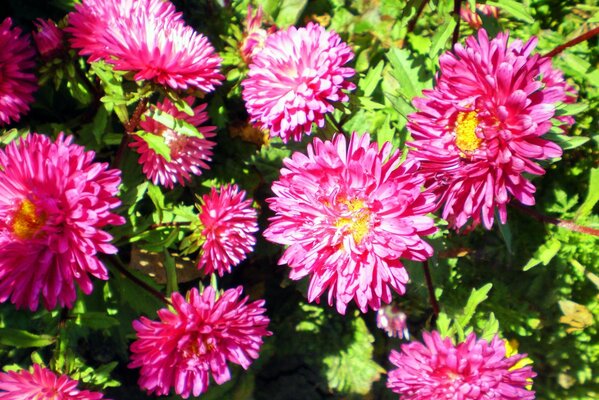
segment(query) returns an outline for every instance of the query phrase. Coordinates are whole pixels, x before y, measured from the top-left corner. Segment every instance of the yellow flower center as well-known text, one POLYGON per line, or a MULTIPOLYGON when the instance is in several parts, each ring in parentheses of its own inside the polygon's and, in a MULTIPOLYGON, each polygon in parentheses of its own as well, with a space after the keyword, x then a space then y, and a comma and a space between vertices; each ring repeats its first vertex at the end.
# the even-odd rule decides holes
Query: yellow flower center
POLYGON ((21 239, 25 239, 25 240, 33 238, 44 225, 46 221, 46 216, 42 213, 38 213, 34 204, 29 199, 24 199, 20 205, 20 206, 13 218, 12 224, 12 228, 14 235, 21 239))
POLYGON ((345 200, 341 202, 346 205, 348 210, 352 216, 339 218, 336 224, 336 228, 348 228, 349 232, 351 233, 356 244, 360 244, 365 235, 369 232, 370 213, 368 209, 365 205, 364 201, 358 199, 350 200, 345 200))
POLYGON ((478 149, 482 141, 476 134, 476 130, 479 122, 477 116, 477 112, 473 111, 468 112, 459 112, 457 116, 455 128, 456 142, 456 146, 464 153, 472 152, 478 149))

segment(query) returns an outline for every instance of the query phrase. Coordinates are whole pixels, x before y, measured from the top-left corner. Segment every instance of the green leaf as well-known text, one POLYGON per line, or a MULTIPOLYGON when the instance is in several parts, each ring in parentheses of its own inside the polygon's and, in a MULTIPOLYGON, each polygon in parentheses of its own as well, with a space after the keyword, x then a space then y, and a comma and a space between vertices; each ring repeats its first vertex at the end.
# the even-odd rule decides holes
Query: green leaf
POLYGON ((55 338, 48 335, 38 335, 27 331, 9 328, 0 328, 0 344, 3 345, 21 348, 34 347, 42 347, 50 345, 55 342, 55 338))
POLYGON ((163 157, 167 162, 171 161, 170 149, 168 145, 167 145, 163 136, 143 131, 138 131, 133 134, 138 136, 144 140, 147 144, 149 148, 159 155, 163 157))
POLYGON ((377 66, 369 70, 365 77, 361 79, 358 84, 360 89, 363 91, 365 97, 370 96, 374 91, 382 78, 382 73, 384 66, 384 61, 380 61, 377 66))
POLYGON ((279 10, 276 17, 275 21, 277 26, 281 28, 285 28, 291 25, 293 25, 297 22, 307 3, 307 0, 282 0, 279 4, 279 10))
POLYGON ((418 81, 418 75, 416 70, 411 67, 410 52, 404 49, 393 48, 387 53, 387 57, 390 62, 392 68, 391 75, 396 79, 400 86, 399 91, 408 99, 412 99, 420 94, 421 90, 413 83, 418 81))
POLYGON ((592 168, 590 174, 589 183, 589 187, 587 195, 583 203, 577 211, 575 218, 576 220, 587 217, 592 211, 595 205, 599 200, 599 168, 592 168))
POLYGON ((197 128, 191 124, 183 120, 178 119, 167 113, 152 105, 148 111, 144 116, 146 118, 151 118, 160 123, 180 134, 187 136, 200 138, 204 138, 203 134, 199 132, 197 128))
POLYGON ((575 115, 587 110, 590 106, 586 103, 576 102, 578 103, 572 103, 570 104, 566 103, 562 103, 557 106, 555 112, 555 116, 571 115, 575 115))
POLYGON ((457 23, 455 19, 449 17, 436 31, 432 39, 431 47, 428 54, 431 59, 435 59, 439 54, 446 46, 446 44, 450 37, 451 37, 457 23))
POLYGON ((553 238, 548 241, 539 247, 533 256, 523 268, 524 271, 527 271, 541 263, 546 266, 553 258, 557 254, 560 249, 562 245, 558 239, 553 238))
POLYGON ((100 312, 86 312, 82 314, 76 314, 75 317, 76 317, 75 322, 79 325, 87 327, 96 330, 107 329, 111 327, 119 325, 119 320, 115 318, 109 316, 104 313, 100 312))
POLYGON ((474 315, 476 309, 482 302, 488 298, 487 296, 493 285, 489 283, 479 289, 473 289, 465 307, 461 315, 456 318, 456 321, 460 326, 465 327, 470 321, 474 315))
POLYGON ((504 11, 516 18, 527 23, 532 24, 536 21, 534 19, 531 15, 528 10, 528 6, 523 2, 512 0, 502 0, 500 1, 487 1, 486 4, 498 7, 500 8, 502 12, 504 11))
POLYGON ((563 150, 570 150, 581 146, 588 142, 590 138, 582 136, 570 136, 555 132, 549 132, 543 136, 544 139, 552 141, 559 145, 563 150))
POLYGON ((166 288, 166 292, 167 296, 174 292, 178 292, 178 284, 176 267, 174 258, 170 255, 169 251, 165 250, 164 253, 164 266, 166 274, 166 282, 167 280, 166 288))

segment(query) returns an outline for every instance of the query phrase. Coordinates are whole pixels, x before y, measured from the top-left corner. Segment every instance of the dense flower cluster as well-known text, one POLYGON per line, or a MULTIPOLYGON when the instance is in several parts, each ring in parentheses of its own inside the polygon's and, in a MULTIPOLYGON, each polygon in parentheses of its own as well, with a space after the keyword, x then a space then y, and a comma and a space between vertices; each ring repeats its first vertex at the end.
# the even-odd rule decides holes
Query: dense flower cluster
POLYGON ((86 390, 81 390, 77 388, 79 382, 70 378, 65 375, 58 376, 48 369, 37 364, 33 365, 33 371, 21 370, 17 372, 11 371, 6 373, 0 372, 0 400, 99 400, 103 398, 103 394, 98 392, 93 392, 86 390))
POLYGON ((131 359, 130 368, 141 367, 139 385, 150 393, 166 396, 173 387, 178 395, 187 398, 191 395, 198 396, 207 390, 211 376, 217 384, 222 384, 231 378, 227 362, 235 363, 247 370, 254 359, 258 358, 259 350, 263 342, 262 338, 271 334, 267 329, 269 319, 264 315, 263 300, 247 303, 248 297, 240 299, 242 287, 227 290, 217 298, 215 290, 209 286, 201 294, 194 288, 189 292, 186 299, 178 293, 173 293, 171 299, 172 311, 166 308, 158 311, 159 321, 153 321, 144 317, 133 322, 133 326, 137 333, 137 339, 131 346, 131 359))
POLYGON ((128 71, 135 73, 134 79, 151 81, 176 89, 196 88, 206 92, 212 91, 224 78, 219 72, 221 60, 206 37, 196 32, 186 24, 169 1, 155 0, 85 0, 80 4, 75 5, 75 11, 69 14, 69 26, 66 30, 72 34, 71 42, 73 47, 79 49, 81 55, 88 55, 90 62, 101 60, 114 65, 115 70, 128 71))
POLYGON ((198 264, 198 268, 203 268, 206 275, 217 271, 220 277, 230 272, 232 267, 237 265, 246 258, 247 254, 251 252, 256 242, 255 234, 258 230, 257 217, 257 212, 252 206, 252 199, 245 200, 246 192, 241 190, 235 185, 226 185, 218 191, 213 186, 209 194, 202 196, 199 217, 202 227, 201 237, 202 245, 198 264))
POLYGON ((33 100, 33 94, 37 88, 37 81, 33 72, 35 52, 28 37, 22 34, 21 28, 13 27, 11 18, 6 18, 0 25, 0 124, 19 120, 22 114, 29 110, 29 105, 33 100))
POLYGON ((536 43, 536 37, 524 44, 517 39, 508 45, 508 34, 502 33, 489 41, 486 31, 481 29, 476 37, 468 37, 465 48, 458 43, 453 51, 440 56, 440 75, 435 89, 423 91, 424 97, 415 99, 414 104, 419 111, 410 115, 408 125, 413 137, 408 158, 419 161, 428 186, 439 196, 442 215, 455 228, 463 227, 471 218, 473 227, 482 221, 485 227, 490 229, 493 224, 495 209, 504 224, 507 217, 506 205, 513 196, 524 205, 533 205, 535 188, 524 174, 542 175, 545 170, 535 161, 558 157, 563 153, 558 145, 541 137, 551 129, 556 103, 567 101, 570 95, 561 73, 551 68, 550 60, 531 53, 536 43))
POLYGON ((297 280, 310 275, 308 301, 315 301, 328 289, 328 301, 331 305, 335 298, 337 311, 344 314, 347 305, 353 298, 364 313, 368 307, 377 310, 382 302, 391 302, 392 290, 403 295, 409 275, 399 258, 422 261, 432 256, 432 248, 420 237, 435 232, 433 220, 425 215, 434 209, 434 195, 420 190, 424 179, 417 174, 418 164, 413 162, 400 164, 400 153, 387 143, 379 150, 377 143, 371 143, 369 134, 361 136, 354 133, 348 145, 343 134, 338 134, 330 141, 324 142, 317 138, 308 146, 307 155, 297 152, 285 161, 278 180, 273 183, 272 189, 276 197, 267 200, 275 214, 263 235, 270 241, 288 246, 279 262, 291 268, 290 279, 297 280))
POLYGON ((118 250, 110 243, 112 238, 103 228, 124 223, 124 219, 110 211, 121 203, 116 196, 120 182, 120 171, 108 168, 108 164, 94 162, 94 153, 72 143, 72 137, 65 138, 62 133, 54 143, 46 136, 32 133, 26 137, 12 142, 0 151, 0 303, 10 298, 16 306, 36 310, 41 298, 46 308, 51 309, 57 305, 71 307, 76 297, 75 282, 86 295, 94 289, 88 273, 103 280, 108 279, 108 272, 98 257, 98 253, 113 254, 118 250))
POLYGON ((270 130, 271 137, 279 136, 286 143, 290 138, 299 141, 303 134, 311 134, 313 122, 322 128, 325 123, 325 114, 334 111, 334 102, 345 102, 349 99, 345 91, 353 90, 356 86, 348 80, 356 73, 353 69, 343 66, 354 57, 351 48, 334 32, 328 32, 320 25, 310 23, 305 27, 299 28, 291 27, 268 36, 262 50, 253 57, 247 79, 243 81, 243 96, 250 117, 259 127, 270 130))
MULTIPOLYGON (((211 160, 212 150, 216 143, 208 139, 215 136, 214 132, 216 128, 212 126, 200 126, 208 120, 206 110, 206 104, 201 104, 193 109, 194 114, 190 116, 176 108, 167 98, 164 102, 156 105, 157 109, 194 126, 202 134, 203 138, 188 136, 178 133, 149 117, 139 123, 142 131, 161 137, 170 151, 170 161, 149 146, 147 140, 137 135, 133 135, 133 140, 129 145, 140 154, 139 162, 144 173, 155 184, 160 184, 168 188, 173 188, 176 183, 184 185, 191 180, 191 175, 202 175, 202 169, 210 168, 206 162, 211 160)), ((185 99, 190 106, 193 102, 193 98, 185 99)))
POLYGON ((506 356, 505 342, 496 336, 490 343, 483 339, 478 339, 472 332, 465 341, 455 346, 449 338, 442 339, 437 331, 430 334, 424 332, 423 337, 424 344, 417 341, 401 345, 401 352, 392 351, 389 359, 397 368, 389 372, 387 386, 400 395, 402 400, 454 399, 459 400, 490 400, 494 399, 511 400, 533 400, 536 394, 526 388, 535 374, 530 366, 517 367, 517 363, 527 355, 506 356))

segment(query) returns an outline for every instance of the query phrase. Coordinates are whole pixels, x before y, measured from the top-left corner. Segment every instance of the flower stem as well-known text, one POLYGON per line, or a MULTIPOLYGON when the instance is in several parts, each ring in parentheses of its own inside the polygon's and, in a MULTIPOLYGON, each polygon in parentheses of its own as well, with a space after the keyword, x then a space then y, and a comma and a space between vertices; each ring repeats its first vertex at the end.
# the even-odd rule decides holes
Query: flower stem
POLYGON ((569 220, 562 220, 558 218, 553 217, 544 215, 540 213, 532 208, 527 207, 515 202, 510 204, 515 208, 529 215, 533 218, 540 222, 552 224, 557 226, 563 228, 576 232, 583 233, 595 236, 599 236, 599 229, 592 228, 579 225, 569 220))
POLYGON ((407 33, 409 33, 413 32, 416 26, 418 20, 424 9, 428 3, 428 0, 423 0, 417 10, 415 15, 414 16, 409 22, 407 28, 407 33))
POLYGON ((461 5, 461 0, 454 0, 454 7, 453 14, 457 21, 456 25, 453 32, 452 41, 452 48, 454 47, 458 40, 459 36, 460 25, 461 17, 460 19, 461 5))
POLYGON ((429 300, 432 307, 435 318, 439 315, 439 305, 436 298, 433 284, 429 267, 428 261, 423 261, 422 263, 424 271, 426 281, 429 295, 429 300))
POLYGON ((116 257, 112 257, 111 264, 115 266, 126 278, 130 280, 138 286, 142 288, 159 300, 167 305, 171 302, 162 293, 153 288, 145 282, 141 280, 131 273, 127 268, 122 262, 121 260, 116 257))
POLYGON ((125 133, 124 133, 120 144, 112 164, 113 167, 118 168, 123 154, 127 147, 129 139, 129 135, 133 133, 138 125, 144 112, 147 110, 147 105, 149 100, 148 96, 140 100, 135 109, 132 116, 129 120, 125 125, 125 133))
POLYGON ((565 43, 558 46, 544 56, 550 58, 555 56, 560 53, 564 50, 568 48, 578 44, 586 40, 588 40, 599 34, 599 27, 595 27, 595 28, 578 36, 575 38, 565 43))

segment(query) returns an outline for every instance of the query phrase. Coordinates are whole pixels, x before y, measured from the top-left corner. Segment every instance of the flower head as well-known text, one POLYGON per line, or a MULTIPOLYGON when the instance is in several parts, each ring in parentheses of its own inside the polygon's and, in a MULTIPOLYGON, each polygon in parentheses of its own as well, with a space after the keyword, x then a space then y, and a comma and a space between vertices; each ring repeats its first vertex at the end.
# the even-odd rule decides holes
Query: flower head
POLYGON ((377 327, 385 331, 389 337, 397 337, 401 339, 405 338, 409 340, 410 336, 407 324, 407 315, 403 312, 395 305, 386 305, 377 310, 376 319, 377 327))
POLYGON ((58 54, 62 50, 64 33, 63 33, 52 20, 45 20, 38 18, 34 23, 37 29, 37 30, 32 33, 33 38, 39 53, 45 59, 50 59, 58 54))
POLYGON ((489 230, 493 224, 495 209, 504 224, 507 218, 506 206, 513 196, 524 205, 533 205, 535 188, 524 174, 541 175, 545 172, 536 161, 560 156, 562 152, 558 145, 541 137, 551 128, 556 103, 566 101, 567 95, 563 79, 552 81, 546 73, 552 71, 549 59, 530 54, 537 42, 534 38, 524 44, 517 40, 508 45, 508 34, 501 33, 490 41, 482 28, 477 37, 468 37, 465 48, 457 43, 453 52, 440 56, 440 74, 436 89, 423 91, 424 97, 415 99, 414 104, 419 111, 409 116, 408 126, 413 138, 408 158, 420 161, 421 171, 427 179, 427 184, 439 197, 442 215, 453 228, 460 228, 471 220, 474 227, 482 221, 489 230))
POLYGON ((297 280, 310 275, 308 301, 317 300, 328 288, 328 301, 331 306, 335 298, 337 311, 344 314, 347 305, 353 298, 364 313, 368 307, 377 310, 382 302, 390 303, 392 295, 391 289, 400 294, 404 294, 409 275, 399 258, 422 261, 432 256, 432 248, 420 237, 435 232, 433 220, 425 215, 434 209, 434 195, 420 190, 424 179, 417 174, 418 164, 413 162, 400 164, 400 153, 392 150, 392 145, 388 142, 379 150, 378 145, 370 142, 369 134, 359 136, 353 133, 348 145, 343 134, 337 134, 332 140, 324 142, 317 138, 308 146, 307 155, 297 152, 284 161, 279 180, 274 182, 272 187, 275 197, 267 200, 275 214, 264 234, 265 238, 273 242, 288 246, 279 262, 291 268, 290 279, 297 280))
POLYGON ((89 61, 103 60, 114 65, 115 70, 133 72, 135 80, 147 80, 176 89, 196 88, 206 92, 212 91, 224 78, 219 72, 221 60, 205 37, 186 25, 169 1, 155 0, 110 0, 106 1, 92 0, 84 0, 69 16, 70 27, 66 29, 73 34, 72 43, 73 47, 81 49, 80 54, 90 56, 89 61))
POLYGON ((33 94, 37 88, 37 80, 32 71, 35 65, 35 51, 30 42, 28 36, 21 35, 22 31, 17 27, 12 28, 12 22, 11 18, 6 18, 0 25, 0 67, 0 124, 19 120, 22 114, 29 110, 29 104, 33 102, 33 94))
POLYGON ((496 399, 531 400, 535 398, 534 392, 526 389, 535 374, 530 366, 517 367, 517 363, 527 355, 507 356, 505 342, 496 336, 490 343, 483 339, 477 339, 474 333, 470 334, 465 341, 454 346, 449 338, 442 339, 438 332, 424 333, 423 335, 424 344, 417 341, 401 345, 401 352, 392 351, 389 359, 397 368, 389 372, 387 386, 396 393, 400 394, 402 400, 454 399, 459 400, 489 400, 496 399))
POLYGON ((114 254, 118 250, 110 243, 112 236, 103 230, 109 225, 123 224, 125 219, 109 211, 121 204, 116 196, 120 182, 120 171, 108 168, 106 163, 93 162, 94 153, 72 143, 72 137, 66 138, 61 134, 55 142, 41 134, 31 134, 26 137, 12 142, 0 151, 0 303, 10 299, 18 308, 25 307, 36 311, 40 298, 48 310, 57 305, 71 307, 76 297, 75 283, 87 295, 94 289, 89 274, 104 280, 108 279, 108 272, 98 257, 98 253, 114 254))
POLYGON ((219 276, 223 276, 225 272, 231 272, 231 268, 237 265, 246 258, 247 254, 251 252, 256 242, 254 234, 258 231, 257 212, 252 206, 251 199, 245 200, 246 192, 241 190, 235 185, 226 185, 220 189, 220 193, 213 187, 208 195, 202 196, 199 218, 202 225, 201 237, 203 241, 198 264, 198 268, 204 268, 205 274, 210 274, 217 270, 219 276))
MULTIPOLYGON (((212 126, 199 126, 208 120, 208 116, 205 110, 206 104, 199 105, 193 109, 194 115, 190 116, 176 108, 167 98, 163 103, 158 103, 156 107, 161 111, 195 126, 204 137, 201 138, 183 135, 149 117, 139 123, 143 131, 157 136, 161 136, 170 150, 170 161, 149 146, 146 140, 137 135, 133 135, 133 141, 128 145, 135 149, 140 155, 139 161, 146 176, 156 184, 160 184, 168 188, 173 188, 176 183, 184 185, 191 180, 191 175, 202 175, 202 169, 209 169, 207 162, 211 160, 212 150, 216 143, 208 139, 215 136, 214 132, 216 128, 212 126)), ((193 97, 185 99, 190 106, 193 102, 193 97)))
POLYGON ((244 99, 251 119, 264 129, 269 129, 271 137, 280 136, 285 143, 291 138, 299 141, 303 134, 311 134, 313 122, 323 128, 325 121, 325 114, 334 111, 334 102, 345 102, 350 100, 344 91, 354 90, 355 85, 347 80, 356 72, 351 68, 343 66, 354 57, 351 48, 341 40, 338 34, 326 31, 322 26, 310 23, 304 28, 291 27, 268 36, 263 49, 253 57, 247 79, 242 82, 244 99))
POLYGON ((484 15, 489 17, 498 18, 499 14, 499 10, 497 7, 485 4, 476 4, 475 10, 470 9, 470 3, 466 2, 460 6, 460 16, 462 20, 469 24, 472 28, 477 29, 481 28, 483 23, 481 18, 479 12, 484 15))
POLYGON ((218 385, 222 384, 231 378, 227 362, 240 365, 246 370, 259 355, 259 350, 263 342, 262 337, 272 335, 267 329, 269 319, 264 314, 264 300, 247 303, 248 297, 240 299, 242 287, 227 290, 217 299, 215 291, 210 285, 201 294, 194 287, 187 295, 187 299, 177 293, 173 293, 171 300, 173 310, 163 309, 158 311, 159 321, 153 321, 144 317, 133 322, 133 326, 137 333, 137 339, 131 346, 131 359, 130 368, 141 367, 139 382, 140 387, 158 395, 167 395, 173 386, 176 393, 184 398, 198 396, 207 390, 211 376, 218 385))
POLYGON ((276 27, 272 27, 267 30, 262 27, 263 21, 263 11, 260 5, 254 15, 251 5, 248 5, 247 17, 245 23, 245 29, 243 39, 240 45, 240 51, 244 61, 249 64, 255 55, 264 48, 266 39, 268 36, 276 31, 276 27))
POLYGON ((25 370, 21 370, 17 372, 13 371, 5 373, 0 372, 0 400, 99 400, 103 398, 103 394, 98 392, 93 392, 86 390, 81 390, 77 388, 79 382, 70 378, 65 375, 58 376, 50 370, 39 365, 35 364, 32 371, 25 370))

